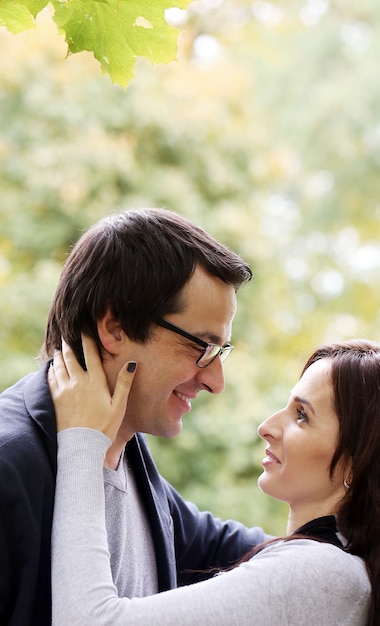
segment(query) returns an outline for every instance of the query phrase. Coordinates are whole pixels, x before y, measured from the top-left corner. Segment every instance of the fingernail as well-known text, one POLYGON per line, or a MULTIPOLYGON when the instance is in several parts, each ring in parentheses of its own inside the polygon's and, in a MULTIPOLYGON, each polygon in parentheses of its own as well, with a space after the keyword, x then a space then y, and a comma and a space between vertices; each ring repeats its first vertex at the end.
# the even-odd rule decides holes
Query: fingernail
POLYGON ((136 367, 136 362, 130 361, 127 366, 127 370, 129 373, 133 373, 135 371, 136 367))

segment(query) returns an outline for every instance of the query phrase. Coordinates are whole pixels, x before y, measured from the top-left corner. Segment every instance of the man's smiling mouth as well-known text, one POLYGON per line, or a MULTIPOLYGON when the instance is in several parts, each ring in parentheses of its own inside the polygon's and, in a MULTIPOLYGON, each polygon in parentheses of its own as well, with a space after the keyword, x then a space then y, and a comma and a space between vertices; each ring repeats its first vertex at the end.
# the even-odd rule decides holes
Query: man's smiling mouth
POLYGON ((181 400, 186 404, 189 410, 191 409, 191 396, 187 395, 186 395, 178 391, 174 390, 174 394, 181 400))

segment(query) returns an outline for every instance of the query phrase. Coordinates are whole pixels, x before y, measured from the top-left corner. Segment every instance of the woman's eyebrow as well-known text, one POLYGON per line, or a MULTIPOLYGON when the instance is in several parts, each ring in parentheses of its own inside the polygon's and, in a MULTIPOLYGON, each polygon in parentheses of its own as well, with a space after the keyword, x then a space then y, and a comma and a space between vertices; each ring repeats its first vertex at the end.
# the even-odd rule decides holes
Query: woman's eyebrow
POLYGON ((316 415, 315 409, 314 408, 310 401, 304 398, 302 398, 299 396, 295 396, 294 399, 294 401, 298 403, 305 404, 310 408, 314 415, 316 415))

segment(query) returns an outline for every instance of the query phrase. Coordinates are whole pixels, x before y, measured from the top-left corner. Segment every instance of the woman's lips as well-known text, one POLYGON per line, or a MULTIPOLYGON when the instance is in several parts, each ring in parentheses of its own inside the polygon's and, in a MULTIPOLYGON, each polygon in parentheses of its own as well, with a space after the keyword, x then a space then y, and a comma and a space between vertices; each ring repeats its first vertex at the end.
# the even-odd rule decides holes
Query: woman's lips
POLYGON ((263 458, 262 465, 275 464, 281 464, 280 460, 268 449, 267 447, 265 451, 266 457, 263 458))

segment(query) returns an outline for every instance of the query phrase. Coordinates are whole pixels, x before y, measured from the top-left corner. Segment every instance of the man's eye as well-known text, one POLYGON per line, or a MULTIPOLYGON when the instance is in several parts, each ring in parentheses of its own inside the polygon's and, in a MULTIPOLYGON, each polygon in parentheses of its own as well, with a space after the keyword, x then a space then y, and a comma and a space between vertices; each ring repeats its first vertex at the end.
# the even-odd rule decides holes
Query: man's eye
POLYGON ((193 350, 200 354, 204 353, 205 349, 197 344, 193 343, 191 343, 190 346, 193 350))

